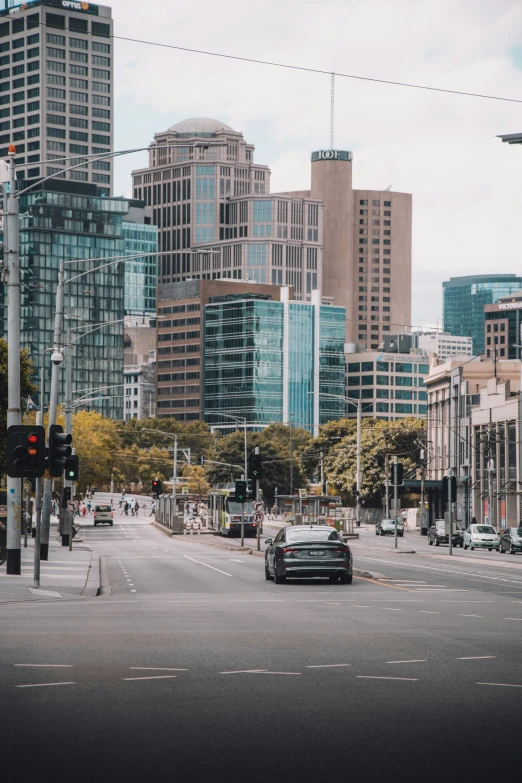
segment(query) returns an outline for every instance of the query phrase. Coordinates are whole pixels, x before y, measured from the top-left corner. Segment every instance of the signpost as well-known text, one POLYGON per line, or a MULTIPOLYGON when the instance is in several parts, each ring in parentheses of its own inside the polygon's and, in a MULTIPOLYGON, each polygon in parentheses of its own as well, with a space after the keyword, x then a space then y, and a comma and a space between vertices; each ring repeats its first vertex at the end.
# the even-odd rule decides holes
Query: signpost
POLYGON ((74 512, 78 510, 79 506, 78 501, 74 500, 68 500, 67 503, 67 510, 71 512, 74 512))

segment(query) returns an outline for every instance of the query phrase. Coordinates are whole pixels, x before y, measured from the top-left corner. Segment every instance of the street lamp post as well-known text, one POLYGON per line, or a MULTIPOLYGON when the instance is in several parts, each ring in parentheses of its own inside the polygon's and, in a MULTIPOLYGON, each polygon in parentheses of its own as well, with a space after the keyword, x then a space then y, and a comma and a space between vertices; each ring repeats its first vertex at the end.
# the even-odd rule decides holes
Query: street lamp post
POLYGON ((209 411, 209 415, 213 415, 222 416, 233 420, 239 423, 243 423, 244 429, 244 475, 246 481, 248 477, 248 466, 247 443, 247 419, 242 417, 238 417, 220 412, 214 411, 209 411))

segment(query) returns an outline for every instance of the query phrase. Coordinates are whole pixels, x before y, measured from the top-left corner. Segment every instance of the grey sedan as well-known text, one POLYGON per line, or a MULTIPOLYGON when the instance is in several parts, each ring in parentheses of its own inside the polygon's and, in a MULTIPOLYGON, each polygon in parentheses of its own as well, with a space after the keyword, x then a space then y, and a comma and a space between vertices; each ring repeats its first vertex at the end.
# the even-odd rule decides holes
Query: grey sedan
POLYGON ((277 585, 282 583, 288 578, 303 578, 326 577, 332 582, 339 580, 346 584, 351 584, 353 559, 350 548, 342 539, 336 530, 324 525, 309 525, 307 526, 289 526, 281 529, 274 540, 268 539, 264 542, 268 545, 265 555, 265 576, 267 580, 273 579, 277 585))

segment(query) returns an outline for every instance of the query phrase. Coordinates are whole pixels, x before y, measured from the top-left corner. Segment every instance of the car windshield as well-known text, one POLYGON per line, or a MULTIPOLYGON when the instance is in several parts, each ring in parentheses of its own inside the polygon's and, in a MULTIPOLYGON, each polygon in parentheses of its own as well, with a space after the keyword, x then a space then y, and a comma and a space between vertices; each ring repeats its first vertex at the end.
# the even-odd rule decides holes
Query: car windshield
POLYGON ((522 527, 518 527, 520 528, 512 528, 511 530, 513 534, 519 537, 522 537, 522 527))
POLYGON ((495 534, 495 530, 492 526, 486 525, 477 525, 473 527, 473 531, 477 533, 484 534, 495 534))
POLYGON ((112 510, 110 505, 99 505, 94 509, 98 512, 109 512, 112 510))
MULTIPOLYGON (((227 509, 229 514, 234 515, 240 516, 242 513, 242 504, 234 501, 228 500, 227 503, 227 509)), ((253 512, 252 500, 244 503, 244 511, 245 515, 251 515, 253 512)))
POLYGON ((325 526, 324 530, 314 529, 287 530, 286 535, 286 540, 288 543, 308 541, 340 541, 337 531, 325 526))

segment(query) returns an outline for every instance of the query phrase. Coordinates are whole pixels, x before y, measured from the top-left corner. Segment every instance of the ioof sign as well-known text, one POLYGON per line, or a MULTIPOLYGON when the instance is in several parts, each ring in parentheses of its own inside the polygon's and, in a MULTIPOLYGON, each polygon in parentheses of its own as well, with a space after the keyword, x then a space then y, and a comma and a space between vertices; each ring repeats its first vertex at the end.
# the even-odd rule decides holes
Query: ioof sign
POLYGON ((78 501, 74 500, 68 500, 67 503, 67 510, 73 512, 77 510, 79 506, 78 501))
POLYGON ((253 521, 258 524, 262 523, 264 519, 264 514, 258 511, 256 511, 253 515, 253 521))
POLYGON ((257 500, 258 501, 254 501, 253 506, 254 511, 261 512, 263 512, 264 508, 264 504, 263 501, 257 500))

